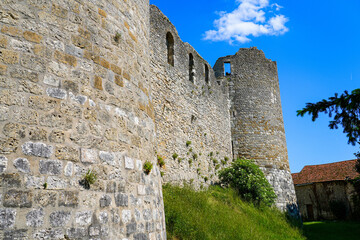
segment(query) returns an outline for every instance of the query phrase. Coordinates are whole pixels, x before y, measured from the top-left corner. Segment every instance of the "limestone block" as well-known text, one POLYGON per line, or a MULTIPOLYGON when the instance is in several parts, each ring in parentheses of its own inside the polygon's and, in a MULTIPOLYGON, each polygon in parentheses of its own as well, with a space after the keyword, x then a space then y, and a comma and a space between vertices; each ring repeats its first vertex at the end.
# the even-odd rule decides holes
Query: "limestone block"
POLYGON ((82 239, 86 237, 87 235, 87 229, 85 228, 69 228, 66 232, 66 233, 70 239, 82 239))
POLYGON ((36 127, 30 127, 28 133, 30 140, 35 141, 47 141, 47 131, 44 129, 36 127))
POLYGON ((134 169, 134 160, 129 157, 125 156, 125 169, 130 169, 128 170, 133 169, 134 169))
POLYGON ((7 167, 7 164, 8 160, 5 156, 0 156, 0 173, 6 172, 5 171, 7 167))
POLYGON ((64 235, 62 229, 54 229, 50 228, 48 229, 42 229, 37 231, 33 234, 33 238, 38 240, 49 239, 63 239, 64 235))
POLYGON ((42 208, 38 209, 35 209, 29 212, 26 216, 26 225, 32 227, 41 227, 44 223, 44 212, 42 208))
POLYGON ((152 213, 151 209, 144 209, 143 212, 143 216, 144 220, 148 221, 152 219, 152 213))
POLYGON ((59 194, 59 206, 70 207, 77 207, 79 203, 79 192, 77 191, 64 191, 59 194))
POLYGON ((126 233, 129 235, 135 233, 137 228, 137 223, 135 222, 133 222, 126 225, 126 233))
POLYGON ((11 207, 16 208, 14 207, 27 208, 32 207, 32 198, 33 194, 31 192, 27 191, 9 190, 4 195, 3 203, 4 207, 11 207))
POLYGON ((80 153, 79 149, 66 146, 56 146, 55 155, 55 157, 61 160, 73 161, 74 162, 79 162, 80 154, 80 153))
POLYGON ((4 173, 6 174, 2 174, 1 178, 2 178, 1 186, 5 187, 5 189, 12 188, 21 188, 22 183, 22 179, 19 173, 4 173))
POLYGON ((8 119, 9 117, 9 109, 7 107, 1 106, 0 109, 0 121, 4 121, 8 119))
POLYGON ((53 146, 49 146, 43 143, 37 142, 39 143, 27 142, 22 145, 22 150, 25 155, 48 158, 53 154, 53 146))
POLYGON ((97 163, 98 161, 98 154, 96 150, 94 149, 86 149, 82 148, 81 151, 81 162, 86 163, 97 163))
POLYGON ((122 210, 122 222, 126 224, 127 223, 131 220, 131 210, 122 210))
POLYGON ((11 77, 20 79, 29 80, 32 82, 38 82, 39 80, 39 74, 33 71, 27 69, 19 68, 12 68, 10 71, 10 75, 11 77))
POLYGON ((74 169, 73 165, 75 165, 71 162, 68 162, 65 167, 64 170, 64 175, 68 177, 72 176, 73 172, 73 167, 74 169))
POLYGON ((115 166, 116 164, 115 159, 113 154, 108 152, 100 151, 99 154, 100 159, 104 162, 110 165, 115 166))
POLYGON ((85 211, 81 212, 77 212, 76 215, 76 224, 78 224, 82 226, 89 225, 91 223, 92 219, 92 211, 85 211))
POLYGON ((98 217, 101 224, 107 224, 109 219, 108 213, 106 212, 100 212, 99 217, 98 217))
POLYGON ((48 96, 59 99, 65 99, 67 96, 67 92, 65 90, 57 88, 47 88, 47 90, 46 91, 48 96))
POLYGON ((19 170, 21 172, 25 173, 29 173, 30 171, 30 165, 29 161, 25 158, 19 158, 15 159, 13 164, 17 170, 19 170))
POLYGON ((26 126, 16 123, 6 123, 3 128, 3 132, 6 136, 16 138, 24 138, 26 134, 25 132, 26 128, 26 126))
POLYGON ((57 175, 61 174, 63 165, 62 166, 62 162, 57 160, 40 160, 39 169, 40 173, 43 174, 53 175, 57 175))
POLYGON ((50 223, 52 227, 61 227, 66 225, 69 221, 71 217, 71 212, 67 211, 56 211, 50 214, 50 223))
POLYGON ((115 195, 115 200, 116 206, 120 207, 121 206, 128 206, 128 196, 124 194, 120 193, 119 193, 115 195))
POLYGON ((60 85, 60 80, 54 76, 52 75, 46 74, 44 77, 43 82, 48 85, 56 87, 59 87, 60 85))
POLYGON ((34 203, 42 207, 45 207, 50 206, 55 207, 56 202, 56 198, 57 194, 55 192, 45 191, 40 191, 34 198, 34 203))
POLYGON ((100 199, 100 207, 107 207, 111 205, 112 200, 110 196, 108 195, 103 195, 100 199))
POLYGON ((14 226, 15 222, 16 214, 16 210, 12 209, 0 209, 0 230, 12 228, 14 226))
POLYGON ((148 236, 146 234, 142 233, 136 233, 138 234, 134 234, 134 240, 149 240, 148 236))
POLYGON ((10 138, 12 137, 8 138, 0 138, 0 154, 8 154, 16 151, 18 146, 19 140, 14 138, 10 138))
POLYGON ((31 188, 40 189, 44 188, 45 178, 43 177, 29 176, 25 176, 25 180, 26 186, 27 188, 31 188))
POLYGON ((61 178, 53 176, 49 176, 47 179, 47 189, 66 189, 68 186, 67 182, 61 178))
POLYGON ((58 143, 63 143, 65 140, 65 132, 60 130, 54 130, 50 133, 49 137, 49 141, 51 142, 58 143))

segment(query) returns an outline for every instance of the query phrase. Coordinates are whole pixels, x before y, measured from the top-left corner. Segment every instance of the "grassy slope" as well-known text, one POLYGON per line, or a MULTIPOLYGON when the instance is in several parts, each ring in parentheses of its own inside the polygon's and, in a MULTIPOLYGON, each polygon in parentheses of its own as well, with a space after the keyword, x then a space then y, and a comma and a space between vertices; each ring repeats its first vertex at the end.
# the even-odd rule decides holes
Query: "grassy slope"
POLYGON ((212 188, 203 192, 196 192, 188 188, 180 188, 167 185, 163 187, 165 205, 166 223, 168 239, 199 240, 213 240, 217 239, 222 240, 247 240, 264 240, 271 239, 278 240, 287 239, 292 240, 301 239, 305 239, 298 230, 290 226, 286 220, 284 215, 276 210, 267 208, 260 210, 251 205, 240 200, 232 190, 228 189, 212 188))
POLYGON ((351 240, 360 239, 360 223, 358 222, 305 222, 304 225, 304 232, 306 236, 307 236, 309 240, 351 240))

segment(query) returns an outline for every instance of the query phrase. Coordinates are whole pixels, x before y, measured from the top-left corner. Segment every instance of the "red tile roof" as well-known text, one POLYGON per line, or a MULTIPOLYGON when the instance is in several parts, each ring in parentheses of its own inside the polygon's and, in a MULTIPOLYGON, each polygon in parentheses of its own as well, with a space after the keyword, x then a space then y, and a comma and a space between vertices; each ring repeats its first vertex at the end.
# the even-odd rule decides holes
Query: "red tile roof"
POLYGON ((349 160, 347 161, 337 162, 333 163, 318 165, 314 165, 306 166, 299 172, 301 173, 296 173, 292 174, 293 181, 295 185, 302 184, 306 184, 316 182, 323 182, 332 181, 345 180, 346 178, 353 179, 359 176, 360 174, 356 172, 355 168, 356 160, 349 160))

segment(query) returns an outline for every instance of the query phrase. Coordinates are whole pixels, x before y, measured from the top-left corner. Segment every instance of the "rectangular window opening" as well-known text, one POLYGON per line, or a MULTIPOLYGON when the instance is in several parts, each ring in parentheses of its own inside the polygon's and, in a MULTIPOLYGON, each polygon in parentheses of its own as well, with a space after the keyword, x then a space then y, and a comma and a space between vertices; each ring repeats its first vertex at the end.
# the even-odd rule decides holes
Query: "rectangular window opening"
POLYGON ((224 75, 227 76, 231 75, 231 63, 229 62, 225 62, 224 65, 224 75))

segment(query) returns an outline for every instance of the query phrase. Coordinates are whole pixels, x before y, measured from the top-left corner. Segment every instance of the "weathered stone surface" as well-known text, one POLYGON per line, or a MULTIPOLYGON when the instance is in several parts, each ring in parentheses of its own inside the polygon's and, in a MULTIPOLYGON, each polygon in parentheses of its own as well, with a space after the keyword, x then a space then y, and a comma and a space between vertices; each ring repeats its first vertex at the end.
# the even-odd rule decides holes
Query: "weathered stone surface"
POLYGON ((63 231, 60 229, 55 229, 51 228, 49 229, 44 229, 36 231, 33 235, 34 239, 40 240, 44 240, 44 239, 48 240, 59 239, 63 239, 64 235, 63 231))
POLYGON ((39 170, 41 174, 56 175, 58 175, 62 173, 62 168, 63 166, 61 161, 55 160, 40 160, 39 170))
POLYGON ((134 169, 134 160, 132 158, 125 156, 124 161, 125 159, 125 168, 131 170, 129 169, 134 169))
POLYGON ((44 212, 42 208, 38 209, 35 209, 29 212, 26 216, 26 225, 32 227, 41 227, 44 223, 44 212))
POLYGON ((15 138, 9 137, 11 138, 0 138, 0 154, 8 154, 12 153, 16 151, 18 147, 19 140, 15 138))
POLYGON ((67 92, 65 90, 57 88, 48 88, 46 91, 47 95, 54 98, 61 99, 65 99, 67 96, 67 92))
POLYGON ((16 211, 13 209, 0 209, 0 230, 11 228, 14 226, 15 222, 16 215, 16 211))
POLYGON ((66 231, 67 235, 70 239, 79 239, 83 238, 87 236, 87 229, 85 228, 71 228, 66 231))
POLYGON ((7 167, 7 164, 8 160, 5 156, 0 156, 0 173, 6 172, 5 171, 7 167))
POLYGON ((76 215, 76 223, 82 226, 87 225, 89 225, 91 223, 92 217, 92 211, 85 211, 81 212, 77 212, 76 215))
POLYGON ((17 229, 13 230, 8 230, 4 232, 4 236, 3 240, 7 240, 24 239, 29 239, 27 238, 28 234, 28 230, 26 229, 17 229))
POLYGON ((1 187, 4 187, 5 189, 14 188, 21 188, 22 184, 22 180, 20 174, 18 173, 5 173, 3 174, 2 174, 0 179, 1 181, 1 187))
POLYGON ((134 234, 134 240, 149 240, 148 236, 146 234, 142 233, 136 233, 138 234, 134 234))
POLYGON ((67 181, 62 178, 53 176, 49 176, 47 179, 47 189, 66 189, 68 185, 67 181))
POLYGON ((128 196, 124 194, 120 193, 118 193, 117 195, 116 193, 115 200, 116 206, 120 207, 121 206, 128 206, 128 196))
POLYGON ((65 132, 60 130, 54 130, 50 133, 49 138, 50 142, 59 143, 64 143, 65 139, 65 132))
POLYGON ((127 224, 126 227, 126 233, 129 235, 135 233, 137 229, 137 225, 134 221, 133 223, 127 224))
POLYGON ((80 153, 78 149, 66 146, 57 146, 55 152, 55 157, 61 160, 73 161, 74 162, 79 162, 80 158, 80 153))
POLYGON ((122 210, 122 217, 121 215, 122 222, 126 224, 127 223, 131 220, 131 211, 129 210, 122 210))
POLYGON ((17 208, 15 207, 22 208, 27 208, 32 207, 32 198, 33 194, 31 192, 27 191, 9 190, 4 195, 3 203, 4 207, 8 207, 17 208))
POLYGON ((82 148, 81 151, 81 162, 86 163, 97 163, 98 161, 98 154, 96 150, 94 149, 86 149, 82 148))
POLYGON ((113 154, 108 152, 100 151, 99 154, 100 159, 104 162, 110 165, 114 165, 113 166, 117 163, 115 163, 115 158, 113 154))
POLYGON ((43 177, 45 176, 39 177, 28 175, 29 176, 25 176, 25 178, 26 188, 31 189, 29 188, 40 189, 44 188, 45 178, 43 177))
POLYGON ((53 152, 53 147, 51 146, 49 146, 43 143, 39 143, 27 142, 22 145, 22 150, 25 155, 48 158, 51 157, 51 156, 53 152))
POLYGON ((64 191, 59 194, 59 206, 70 207, 77 207, 79 203, 79 192, 77 191, 64 191))
POLYGON ((112 200, 110 196, 108 195, 103 195, 100 199, 100 207, 107 207, 111 205, 112 200))
POLYGON ((68 162, 65 167, 64 170, 64 175, 68 177, 72 176, 73 172, 73 165, 75 165, 71 162, 68 162))
POLYGON ((51 192, 47 191, 45 192, 39 192, 34 198, 34 203, 37 205, 44 207, 50 206, 55 207, 56 202, 56 198, 57 194, 55 192, 51 192))
POLYGON ((71 216, 71 212, 67 211, 56 211, 50 214, 50 223, 52 227, 61 227, 66 225, 69 221, 71 216))
POLYGON ((15 168, 21 172, 25 173, 29 173, 30 171, 30 165, 29 161, 25 158, 17 158, 16 160, 15 158, 13 165, 14 163, 15 168))
POLYGON ((44 129, 36 127, 31 127, 33 128, 30 128, 28 133, 30 140, 35 141, 46 141, 47 139, 47 131, 44 129))
POLYGON ((26 135, 25 129, 26 131, 26 126, 20 124, 14 123, 6 123, 3 128, 3 132, 6 136, 14 138, 24 138, 26 135))

